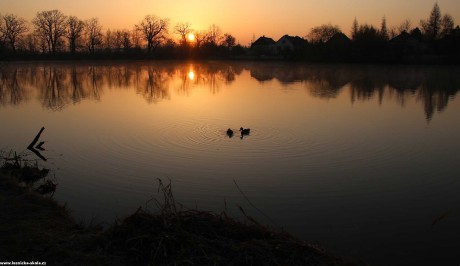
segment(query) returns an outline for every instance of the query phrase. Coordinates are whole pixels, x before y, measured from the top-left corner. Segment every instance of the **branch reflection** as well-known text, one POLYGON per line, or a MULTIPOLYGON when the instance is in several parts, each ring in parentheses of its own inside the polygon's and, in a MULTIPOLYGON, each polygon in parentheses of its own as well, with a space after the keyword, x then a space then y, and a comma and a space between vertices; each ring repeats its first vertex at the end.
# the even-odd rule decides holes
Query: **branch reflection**
POLYGON ((4 64, 0 66, 0 106, 17 105, 37 95, 44 108, 55 111, 61 110, 70 104, 75 104, 88 99, 99 101, 105 89, 133 89, 149 103, 154 104, 171 97, 170 89, 174 89, 178 94, 187 95, 195 88, 207 88, 211 94, 218 94, 221 89, 232 83, 245 71, 259 83, 278 81, 284 89, 289 90, 293 87, 289 84, 301 84, 312 96, 324 99, 333 99, 345 90, 349 91, 351 103, 370 100, 376 98, 381 105, 385 101, 393 101, 403 106, 413 97, 423 106, 426 118, 429 122, 435 113, 445 110, 451 98, 456 95, 460 87, 459 67, 399 66, 352 65, 313 65, 289 63, 233 62, 184 63, 164 62, 159 63, 141 62, 127 62, 111 63, 103 62, 90 64, 86 63, 77 64, 57 63, 4 64))
POLYGON ((18 79, 18 69, 1 68, 0 75, 0 105, 17 105, 21 103, 25 98, 25 94, 24 86, 20 85, 18 79))
POLYGON ((448 106, 449 100, 455 96, 460 88, 460 79, 458 67, 445 66, 441 67, 415 66, 380 66, 358 65, 302 65, 293 67, 281 63, 277 64, 253 64, 249 69, 252 77, 262 83, 271 80, 277 80, 282 84, 288 84, 294 82, 303 82, 307 90, 313 96, 326 99, 336 98, 343 89, 350 89, 350 101, 353 103, 357 101, 367 101, 376 97, 381 105, 384 100, 395 101, 404 106, 407 100, 415 96, 424 108, 426 120, 430 121, 436 111, 443 111, 448 106))

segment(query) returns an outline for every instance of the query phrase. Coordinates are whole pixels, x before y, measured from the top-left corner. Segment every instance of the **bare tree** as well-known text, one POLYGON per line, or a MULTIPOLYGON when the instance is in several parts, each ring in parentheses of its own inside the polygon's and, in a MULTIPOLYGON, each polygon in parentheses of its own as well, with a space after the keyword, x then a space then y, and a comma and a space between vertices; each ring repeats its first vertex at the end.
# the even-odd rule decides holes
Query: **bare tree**
POLYGON ((102 27, 99 23, 99 20, 96 18, 91 18, 85 22, 85 27, 86 45, 90 53, 94 53, 96 48, 100 46, 102 43, 102 27))
POLYGON ((392 39, 399 35, 403 33, 403 32, 410 33, 412 24, 410 19, 406 19, 397 26, 395 26, 391 27, 389 31, 388 30, 389 39, 392 39))
POLYGON ((223 38, 222 44, 228 48, 230 50, 234 45, 235 47, 236 42, 236 38, 230 34, 226 33, 223 38))
POLYGON ((125 52, 132 48, 132 44, 130 31, 128 30, 124 30, 121 32, 122 36, 122 46, 125 51, 125 52))
POLYGON ((220 28, 217 25, 213 24, 209 27, 209 28, 206 35, 206 42, 209 44, 213 45, 217 45, 220 41, 222 37, 222 32, 220 28))
POLYGON ((340 28, 338 26, 334 26, 330 24, 325 24, 320 26, 314 27, 310 30, 310 32, 307 36, 310 42, 317 43, 322 42, 326 42, 332 37, 336 34, 341 32, 340 28))
POLYGON ((113 49, 114 43, 114 36, 115 34, 109 29, 108 28, 104 37, 104 47, 107 51, 111 51, 113 49))
POLYGON ((153 15, 147 15, 140 23, 135 26, 137 30, 142 33, 142 37, 147 43, 147 50, 149 53, 160 43, 164 36, 168 31, 168 27, 169 21, 166 19, 161 19, 153 15))
POLYGON ((187 37, 192 31, 190 23, 179 23, 175 25, 174 32, 180 35, 181 39, 181 45, 186 46, 187 44, 187 37))
POLYGON ((442 18, 440 9, 438 3, 436 2, 432 10, 428 19, 429 20, 421 20, 420 22, 423 32, 428 39, 430 40, 434 40, 438 38, 440 33, 441 27, 441 20, 442 18))
POLYGON ((19 17, 13 14, 8 14, 1 17, 2 22, 0 25, 0 31, 5 41, 9 43, 11 49, 16 53, 17 42, 18 44, 19 39, 24 33, 28 31, 27 23, 25 19, 19 17))
POLYGON ((35 53, 38 49, 38 41, 36 36, 32 33, 28 33, 25 37, 24 39, 24 43, 25 49, 32 53, 35 53))
POLYGON ((119 52, 120 52, 123 46, 123 32, 120 30, 116 30, 115 33, 114 40, 114 44, 113 44, 115 49, 119 52))
POLYGON ((454 28, 454 21, 453 17, 449 14, 445 14, 442 18, 441 20, 440 35, 441 38, 446 36, 450 34, 454 28))
POLYGON ((34 24, 36 33, 40 36, 41 40, 43 41, 47 48, 49 53, 55 54, 59 45, 61 44, 61 37, 65 36, 66 30, 66 24, 65 26, 66 17, 63 13, 58 10, 52 10, 46 11, 38 12, 32 22, 34 24))
POLYGON ((400 35, 403 32, 407 32, 409 33, 411 29, 412 25, 411 20, 409 19, 407 19, 401 23, 397 28, 400 35))
MULTIPOLYGON (((131 37, 131 42, 133 47, 134 45, 134 48, 139 49, 141 48, 141 42, 142 44, 141 36, 140 32, 134 26, 134 29, 129 33, 131 37)), ((160 41, 161 38, 162 40, 163 36, 154 40, 159 41, 153 43, 156 44, 160 41)))
POLYGON ((84 28, 85 25, 83 21, 78 19, 76 16, 69 16, 66 21, 67 27, 67 31, 66 36, 69 42, 69 49, 71 53, 75 53, 76 52, 77 44, 82 35, 84 28))
POLYGON ((202 46, 206 39, 206 34, 207 36, 206 32, 202 31, 198 32, 195 32, 195 39, 196 47, 198 48, 202 46))

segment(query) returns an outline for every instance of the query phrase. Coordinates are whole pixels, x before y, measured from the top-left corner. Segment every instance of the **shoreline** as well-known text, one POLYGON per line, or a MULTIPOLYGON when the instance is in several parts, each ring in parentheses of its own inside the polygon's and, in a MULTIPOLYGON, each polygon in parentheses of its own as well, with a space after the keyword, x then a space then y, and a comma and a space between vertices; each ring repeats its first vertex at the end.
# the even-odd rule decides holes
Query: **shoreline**
POLYGON ((366 264, 338 257, 323 250, 319 247, 297 239, 287 233, 265 227, 246 215, 247 222, 241 222, 229 217, 224 213, 216 214, 211 212, 195 210, 180 210, 173 197, 170 184, 165 186, 160 181, 160 187, 164 196, 163 202, 158 202, 159 213, 150 213, 140 208, 129 216, 106 229, 85 227, 76 223, 66 206, 61 205, 51 197, 41 195, 28 185, 18 179, 18 171, 14 172, 1 168, 0 173, 0 212, 0 261, 30 261, 47 262, 47 265, 130 265, 134 263, 138 265, 305 265, 364 265, 366 264))

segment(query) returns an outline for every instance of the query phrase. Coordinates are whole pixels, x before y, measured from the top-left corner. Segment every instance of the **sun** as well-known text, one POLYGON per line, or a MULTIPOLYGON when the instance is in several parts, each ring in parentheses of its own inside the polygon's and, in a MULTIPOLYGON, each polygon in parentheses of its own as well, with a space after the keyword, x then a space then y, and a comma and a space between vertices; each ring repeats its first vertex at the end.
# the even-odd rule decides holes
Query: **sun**
POLYGON ((187 36, 188 41, 193 42, 195 39, 195 35, 193 33, 189 33, 187 36))

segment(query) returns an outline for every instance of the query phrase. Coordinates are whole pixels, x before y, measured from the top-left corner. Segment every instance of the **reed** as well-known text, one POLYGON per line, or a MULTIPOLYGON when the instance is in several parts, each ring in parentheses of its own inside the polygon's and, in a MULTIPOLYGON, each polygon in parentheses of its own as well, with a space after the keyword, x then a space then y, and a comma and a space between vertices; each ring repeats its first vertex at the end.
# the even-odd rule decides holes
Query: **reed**
POLYGON ((14 151, 10 150, 9 152, 0 151, 1 171, 4 174, 10 175, 16 178, 20 182, 24 183, 30 188, 41 194, 49 194, 54 195, 57 185, 55 181, 48 177, 50 170, 46 168, 40 168, 36 160, 29 160, 25 159, 26 155, 22 154, 18 154, 14 151), (42 180, 41 184, 38 183, 42 180))
POLYGON ((31 260, 46 261, 48 265, 355 265, 325 251, 317 246, 297 239, 285 232, 264 226, 249 216, 241 206, 239 208, 247 219, 242 221, 230 217, 225 211, 218 213, 185 208, 176 201, 170 180, 166 183, 159 179, 158 197, 152 199, 158 209, 155 213, 142 208, 122 220, 115 221, 108 229, 82 227, 73 220, 68 209, 57 203, 53 198, 41 196, 27 185, 21 187, 21 175, 11 176, 12 168, 20 174, 25 165, 15 154, 11 164, 3 164, 4 168, 0 169, 0 213, 0 258, 4 260, 31 260))
POLYGON ((193 209, 184 209, 182 205, 178 205, 173 196, 171 181, 166 185, 159 179, 159 189, 161 201, 156 201, 159 211, 155 214, 140 208, 133 214, 111 227, 106 233, 110 253, 121 254, 127 264, 160 265, 347 265, 348 263, 327 253, 322 249, 318 247, 297 239, 285 232, 264 226, 249 216, 241 206, 237 206, 248 220, 243 222, 229 217, 226 212, 218 213, 193 209))

